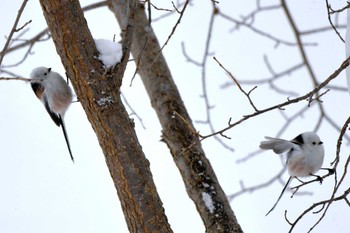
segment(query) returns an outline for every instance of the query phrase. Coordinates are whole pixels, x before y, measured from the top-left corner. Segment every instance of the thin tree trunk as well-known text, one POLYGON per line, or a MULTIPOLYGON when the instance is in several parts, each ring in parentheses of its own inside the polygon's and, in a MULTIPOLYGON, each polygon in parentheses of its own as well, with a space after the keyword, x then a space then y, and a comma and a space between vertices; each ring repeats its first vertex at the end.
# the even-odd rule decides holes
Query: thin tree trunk
MULTIPOLYGON (((143 6, 140 4, 135 13, 134 28, 134 34, 131 46, 131 53, 136 60, 137 70, 142 80, 150 98, 152 106, 155 110, 162 127, 163 138, 170 150, 174 160, 181 174, 189 196, 194 202, 208 232, 243 232, 235 216, 211 166, 203 151, 194 127, 185 107, 170 73, 169 69, 163 56, 160 52, 160 47, 157 39, 149 23, 143 6)), ((122 0, 110 0, 109 3, 110 8, 114 13, 122 29, 126 28, 129 9, 126 1, 122 0)))
MULTIPOLYGON (((96 58, 98 54, 78 1, 74 0, 40 0, 41 6, 58 53, 66 70, 67 74, 71 80, 77 95, 98 138, 101 147, 104 153, 107 165, 117 190, 126 221, 130 232, 172 232, 166 218, 162 204, 155 187, 150 170, 148 161, 145 157, 138 142, 133 126, 121 101, 119 91, 124 71, 129 57, 130 37, 133 31, 131 24, 127 26, 123 39, 123 50, 124 54, 121 62, 110 72, 102 68, 102 64, 96 58)), ((137 1, 131 1, 128 16, 128 22, 133 22, 133 8, 137 5, 137 1)), ((49 51, 44 55, 48 56, 55 51, 49 51)))

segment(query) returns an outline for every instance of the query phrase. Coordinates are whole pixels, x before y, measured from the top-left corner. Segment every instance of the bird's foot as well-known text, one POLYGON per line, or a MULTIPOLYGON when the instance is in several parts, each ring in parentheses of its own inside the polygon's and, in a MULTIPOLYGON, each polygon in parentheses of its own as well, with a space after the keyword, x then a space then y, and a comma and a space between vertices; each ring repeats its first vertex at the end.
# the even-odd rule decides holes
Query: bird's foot
POLYGON ((317 176, 316 180, 317 178, 317 181, 319 181, 321 185, 323 181, 323 178, 321 176, 317 176))

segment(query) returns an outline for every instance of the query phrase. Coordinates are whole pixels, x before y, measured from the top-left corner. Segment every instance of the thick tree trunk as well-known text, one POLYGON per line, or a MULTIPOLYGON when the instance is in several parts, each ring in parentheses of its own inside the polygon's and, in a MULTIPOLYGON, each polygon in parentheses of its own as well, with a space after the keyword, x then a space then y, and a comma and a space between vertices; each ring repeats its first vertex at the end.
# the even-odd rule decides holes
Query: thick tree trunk
MULTIPOLYGON (((133 126, 121 101, 119 89, 129 55, 130 37, 132 33, 132 25, 126 27, 123 43, 123 50, 124 54, 121 62, 113 71, 107 71, 102 68, 102 64, 96 59, 97 51, 79 4, 78 0, 40 0, 41 5, 56 48, 77 95, 97 136, 105 156, 106 162, 117 190, 128 227, 131 232, 172 232, 166 218, 162 204, 155 187, 149 167, 149 163, 142 151, 136 136, 133 126)), ((129 7, 128 23, 133 21, 133 7, 129 7)), ((136 6, 138 1, 134 1, 129 5, 136 6)))
MULTIPOLYGON (((134 34, 131 48, 131 52, 136 60, 137 68, 139 74, 144 84, 149 96, 153 107, 157 114, 163 130, 163 138, 170 150, 176 164, 183 178, 188 194, 195 204, 205 225, 207 232, 242 232, 241 228, 235 216, 211 166, 203 151, 195 130, 170 73, 169 69, 163 56, 160 52, 160 47, 157 39, 148 21, 144 8, 140 5, 135 13, 134 28, 134 34)), ((110 8, 114 13, 122 29, 125 29, 128 21, 128 8, 127 1, 121 0, 110 0, 109 3, 110 8)))

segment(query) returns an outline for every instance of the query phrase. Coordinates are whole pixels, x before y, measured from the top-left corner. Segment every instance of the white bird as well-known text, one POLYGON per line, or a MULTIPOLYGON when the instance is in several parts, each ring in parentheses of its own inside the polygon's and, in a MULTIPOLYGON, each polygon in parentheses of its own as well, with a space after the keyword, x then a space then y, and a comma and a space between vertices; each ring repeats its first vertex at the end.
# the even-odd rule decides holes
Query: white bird
POLYGON ((71 158, 74 163, 74 159, 71 151, 67 133, 66 132, 65 126, 63 118, 68 108, 72 101, 72 91, 65 81, 61 75, 57 73, 52 71, 51 68, 41 67, 37 67, 32 71, 30 75, 31 81, 30 81, 32 89, 38 98, 44 105, 46 109, 50 116, 57 126, 61 126, 69 152, 71 158))
POLYGON ((313 132, 306 132, 299 135, 294 139, 289 141, 287 140, 269 137, 264 137, 269 141, 261 141, 260 148, 265 150, 272 149, 275 153, 280 154, 287 151, 287 159, 286 163, 290 176, 286 184, 276 202, 269 212, 265 215, 268 215, 274 209, 281 198, 286 188, 294 177, 316 176, 322 183, 322 177, 314 175, 321 167, 323 163, 324 157, 324 148, 323 143, 320 139, 318 135, 313 132))

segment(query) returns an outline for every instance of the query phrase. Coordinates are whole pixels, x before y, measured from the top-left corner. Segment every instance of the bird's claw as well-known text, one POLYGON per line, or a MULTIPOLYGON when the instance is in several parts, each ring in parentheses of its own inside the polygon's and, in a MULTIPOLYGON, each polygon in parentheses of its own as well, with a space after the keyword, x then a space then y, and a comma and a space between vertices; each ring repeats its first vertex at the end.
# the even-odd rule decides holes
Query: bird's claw
POLYGON ((321 176, 317 176, 316 180, 320 182, 321 185, 323 181, 323 179, 321 176))

